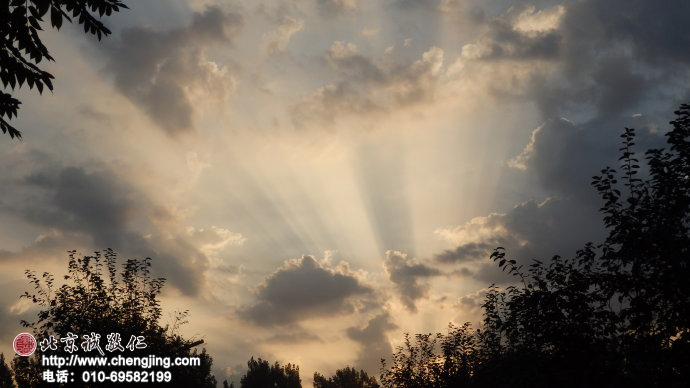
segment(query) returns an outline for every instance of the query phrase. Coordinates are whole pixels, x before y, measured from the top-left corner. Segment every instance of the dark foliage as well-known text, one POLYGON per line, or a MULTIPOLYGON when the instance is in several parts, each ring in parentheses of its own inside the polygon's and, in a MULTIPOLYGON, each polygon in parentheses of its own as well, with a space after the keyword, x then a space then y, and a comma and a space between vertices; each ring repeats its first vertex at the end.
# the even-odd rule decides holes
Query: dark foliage
POLYGON ((227 380, 224 380, 223 383, 223 388, 234 388, 234 383, 230 383, 229 386, 227 380))
POLYGON ((263 388, 267 387, 284 388, 301 388, 301 380, 299 376, 299 367, 289 363, 282 367, 277 361, 272 365, 266 360, 259 358, 256 360, 252 357, 248 362, 248 369, 246 373, 241 379, 241 388, 263 388))
POLYGON ((547 263, 537 260, 525 267, 507 258, 503 248, 497 248, 491 256, 501 268, 515 277, 515 285, 502 289, 491 285, 483 303, 484 319, 481 329, 473 333, 467 324, 461 328, 451 327, 447 335, 417 335, 414 345, 407 336, 404 347, 398 349, 389 368, 383 363, 381 382, 384 387, 684 387, 690 386, 690 136, 690 105, 682 105, 668 135, 669 150, 655 149, 645 152, 649 176, 641 178, 639 158, 633 150, 635 136, 633 128, 624 130, 620 159, 622 175, 607 167, 592 181, 605 203, 601 209, 609 236, 599 245, 588 243, 571 258, 554 257, 547 263))
MULTIPOLYGON (((0 78, 5 90, 22 87, 26 83, 32 90, 35 86, 40 94, 46 89, 53 91, 53 75, 43 70, 38 66, 43 60, 54 61, 40 38, 39 33, 47 23, 45 19, 50 18, 50 26, 59 30, 64 21, 71 22, 75 21, 84 28, 85 33, 94 35, 100 40, 102 36, 110 34, 110 30, 98 19, 128 7, 120 0, 5 0, 0 3, 0 78)), ((0 92, 0 130, 14 138, 21 138, 21 133, 7 121, 17 116, 17 111, 21 102, 8 93, 0 92)))
POLYGON ((369 375, 363 370, 358 371, 354 368, 348 366, 344 368, 337 370, 335 374, 327 379, 322 375, 315 371, 313 384, 314 388, 379 388, 379 385, 374 377, 369 375))
MULTIPOLYGON (((83 342, 82 335, 101 334, 100 346, 106 356, 117 355, 143 357, 154 355, 165 357, 199 357, 202 365, 194 367, 151 368, 147 370, 169 370, 172 375, 172 383, 160 384, 167 387, 176 386, 215 387, 217 382, 211 374, 212 359, 203 349, 200 353, 193 347, 204 342, 185 339, 176 333, 178 326, 186 322, 187 312, 178 313, 173 324, 164 327, 160 325, 161 311, 158 297, 166 279, 152 278, 150 273, 151 261, 148 257, 143 260, 129 259, 118 270, 116 254, 111 250, 107 250, 103 253, 97 252, 92 256, 78 257, 75 251, 69 252, 68 272, 63 279, 67 282, 56 289, 54 276, 44 272, 40 278, 33 272, 27 271, 27 276, 35 288, 35 294, 25 293, 22 297, 30 300, 41 308, 36 323, 22 322, 25 327, 30 327, 39 342, 52 335, 57 339, 72 333, 79 336, 78 344, 83 342), (143 336, 147 348, 110 352, 105 349, 107 343, 106 336, 111 333, 119 333, 122 340, 122 346, 126 345, 131 336, 143 336)), ((31 357, 14 357, 13 366, 19 388, 51 385, 41 381, 42 369, 39 357, 43 355, 57 355, 69 357, 69 353, 64 350, 64 343, 58 342, 57 350, 38 351, 31 357)), ((76 354, 83 356, 99 356, 97 351, 86 353, 80 348, 76 354)), ((81 376, 82 368, 70 367, 75 376, 81 376)), ((69 386, 104 386, 104 384, 75 384, 69 386)), ((108 368, 98 369, 109 372, 108 368)))
POLYGON ((4 354, 0 353, 0 388, 9 388, 13 387, 13 377, 14 375, 12 371, 9 366, 8 366, 4 357, 4 354))
POLYGON ((414 343, 407 334, 403 345, 393 356, 391 368, 386 368, 385 361, 382 361, 381 383, 383 387, 412 387, 416 388, 457 387, 466 386, 474 372, 477 365, 478 356, 477 352, 478 346, 476 337, 469 324, 458 327, 449 324, 448 334, 416 334, 414 343))

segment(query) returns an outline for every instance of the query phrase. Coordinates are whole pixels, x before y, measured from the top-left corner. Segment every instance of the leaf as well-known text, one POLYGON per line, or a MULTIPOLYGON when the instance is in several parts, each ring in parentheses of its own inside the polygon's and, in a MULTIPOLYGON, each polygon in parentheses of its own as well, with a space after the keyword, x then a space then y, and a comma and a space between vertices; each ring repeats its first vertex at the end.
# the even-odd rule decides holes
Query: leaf
POLYGON ((61 28, 63 19, 62 18, 62 14, 61 10, 54 7, 52 7, 51 10, 51 25, 57 29, 59 30, 61 28))

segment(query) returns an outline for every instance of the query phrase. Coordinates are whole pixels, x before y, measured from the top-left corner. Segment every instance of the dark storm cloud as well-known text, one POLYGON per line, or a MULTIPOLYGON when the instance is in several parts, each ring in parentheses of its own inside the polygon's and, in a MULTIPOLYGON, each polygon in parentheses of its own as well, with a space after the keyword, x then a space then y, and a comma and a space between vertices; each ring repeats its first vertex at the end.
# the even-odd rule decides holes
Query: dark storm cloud
POLYGON ((430 285, 423 282, 423 279, 442 275, 439 270, 420 263, 415 258, 408 258, 407 255, 397 251, 387 251, 384 263, 384 267, 391 281, 394 285, 399 294, 401 300, 407 309, 414 312, 416 309, 415 302, 420 299, 426 297, 430 285))
MULTIPOLYGON (((633 50, 631 58, 666 68, 673 64, 686 64, 690 59, 690 52, 681 48, 690 46, 690 32, 687 28, 687 16, 690 12, 690 3, 682 0, 666 0, 661 7, 659 2, 648 0, 616 0, 604 2, 593 0, 568 3, 562 29, 568 45, 566 53, 572 58, 579 53, 601 51, 628 43, 633 50)), ((587 58, 581 58, 579 62, 584 62, 587 58)))
POLYGON ((389 313, 383 312, 368 321, 366 325, 360 328, 354 327, 348 329, 347 332, 348 337, 361 345, 355 365, 357 365, 370 373, 375 373, 379 371, 381 366, 380 362, 381 358, 389 358, 392 353, 392 349, 386 333, 397 328, 397 327, 389 313))
POLYGON ((528 170, 537 175, 544 188, 554 193, 565 195, 581 194, 583 190, 587 193, 592 193, 591 188, 583 180, 595 175, 602 166, 600 157, 592 158, 593 155, 600 155, 615 154, 617 148, 612 138, 604 142, 594 133, 585 134, 584 130, 567 119, 550 119, 533 131, 529 141, 521 153, 510 162, 512 166, 524 170, 528 170), (574 159, 583 163, 572 163, 574 159), (588 162, 587 157, 595 160, 588 162))
POLYGON ((205 58, 205 48, 211 43, 229 43, 241 30, 244 21, 239 14, 223 12, 220 8, 210 7, 205 12, 194 14, 192 22, 188 27, 162 32, 144 28, 134 28, 123 31, 119 46, 110 51, 110 58, 106 69, 115 76, 115 85, 119 91, 148 114, 157 125, 171 135, 191 130, 193 123, 193 105, 187 92, 188 87, 200 87, 210 89, 223 82, 223 74, 215 74, 216 70, 205 58))
MULTIPOLYGON (((572 255, 588 241, 599 242, 605 235, 598 208, 603 204, 590 182, 605 166, 618 167, 620 136, 625 126, 637 128, 637 150, 641 152, 647 149, 662 146, 662 137, 652 131, 672 118, 669 114, 680 102, 678 96, 687 94, 690 51, 681 49, 690 43, 690 32, 682 15, 690 15, 690 2, 670 1, 661 6, 657 2, 640 0, 600 2, 586 0, 539 8, 523 6, 512 7, 485 19, 483 35, 462 50, 468 64, 477 63, 481 67, 520 66, 534 64, 527 74, 525 83, 518 87, 499 76, 487 81, 495 96, 521 102, 534 101, 542 116, 544 123, 533 131, 521 153, 508 163, 536 179, 549 198, 545 201, 527 201, 504 213, 479 218, 455 229, 457 247, 435 255, 435 259, 442 263, 471 263, 474 258, 478 266, 472 269, 472 276, 492 283, 504 278, 494 263, 488 261, 485 256, 496 246, 506 246, 508 255, 524 263, 532 259, 547 260, 554 255, 572 255), (538 27, 528 18, 551 16, 551 25, 538 27)), ((515 77, 514 73, 508 72, 506 77, 515 77)))
POLYGON ((354 312, 355 307, 351 298, 371 294, 373 290, 359 281, 353 274, 324 267, 311 256, 304 256, 300 259, 290 261, 281 268, 266 278, 265 282, 258 288, 256 304, 241 309, 240 315, 247 319, 264 326, 289 324, 302 320, 322 316, 329 316, 354 312))
POLYGON ((610 2, 590 1, 562 2, 536 2, 532 5, 517 5, 506 2, 477 3, 468 1, 460 5, 453 1, 429 2, 409 2, 416 4, 427 4, 449 13, 462 13, 467 18, 474 14, 483 16, 472 18, 477 36, 463 47, 462 55, 465 65, 475 63, 491 75, 486 87, 499 97, 520 102, 535 101, 545 120, 586 112, 595 118, 630 115, 643 106, 653 105, 661 99, 667 102, 665 109, 670 110, 682 102, 678 98, 688 88, 688 50, 682 50, 690 41, 690 34, 681 15, 688 15, 690 4, 682 1, 668 1, 662 7, 656 2, 647 0, 617 1, 610 2), (527 74, 508 70, 512 66, 527 70, 527 74))
POLYGON ((600 208, 604 203, 591 183, 593 175, 600 175, 600 170, 606 166, 618 167, 620 140, 618 134, 626 127, 639 127, 636 150, 640 153, 638 159, 643 160, 642 152, 647 149, 663 147, 663 138, 645 129, 650 123, 640 118, 614 119, 609 120, 593 120, 584 125, 577 125, 565 119, 550 119, 533 131, 529 141, 522 152, 509 163, 514 167, 521 169, 534 176, 551 197, 542 202, 530 201, 519 204, 506 213, 479 217, 456 228, 439 230, 438 234, 457 244, 455 248, 444 251, 435 255, 436 261, 446 264, 465 264, 475 262, 479 267, 473 270, 471 276, 490 283, 499 283, 508 280, 495 264, 488 259, 490 252, 498 246, 505 247, 509 256, 524 264, 534 259, 545 261, 555 255, 571 256, 587 242, 601 242, 605 235, 600 208))
MULTIPOLYGON (((641 153, 650 148, 663 147, 663 138, 657 134, 649 132, 646 127, 650 124, 644 121, 630 117, 626 119, 616 117, 608 120, 594 120, 580 126, 566 119, 550 119, 533 131, 527 144, 521 153, 509 163, 513 166, 535 174, 545 189, 563 198, 571 198, 583 202, 599 205, 599 200, 595 190, 591 185, 591 176, 598 175, 605 166, 618 167, 620 140, 619 134, 623 132, 623 127, 637 127, 636 150, 641 153)), ((641 154, 639 160, 644 159, 641 154)))
MULTIPOLYGON (((513 166, 521 168, 536 176, 546 190, 568 204, 560 207, 576 210, 598 208, 602 203, 590 184, 592 175, 597 175, 604 166, 617 167, 619 136, 625 126, 638 128, 637 149, 641 151, 662 145, 661 137, 646 130, 671 119, 670 113, 680 101, 676 100, 679 90, 686 90, 690 56, 688 50, 679 49, 690 43, 690 32, 682 15, 690 14, 690 3, 683 1, 669 1, 660 6, 658 2, 646 0, 600 2, 587 0, 566 3, 561 21, 551 33, 559 35, 556 66, 552 75, 536 74, 526 96, 534 99, 543 114, 544 124, 534 131, 522 153, 512 161, 513 166), (558 117, 571 114, 577 117, 582 111, 591 113, 574 122, 558 117), (646 119, 638 120, 632 118, 632 113, 642 112, 646 119)), ((579 215, 561 211, 564 220, 577 219, 579 215)), ((588 224, 572 223, 576 229, 588 228, 588 224)), ((595 220, 601 218, 591 210, 586 210, 595 220)), ((568 238, 568 231, 563 229, 562 238, 568 238)))
POLYGON ((82 253, 108 248, 112 248, 123 257, 151 257, 154 261, 154 272, 171 280, 170 284, 186 294, 195 295, 203 285, 203 274, 208 265, 207 257, 184 234, 180 235, 163 225, 156 225, 151 222, 150 215, 155 206, 148 196, 130 184, 127 178, 104 165, 80 166, 64 166, 48 155, 32 152, 0 156, 0 162, 11 157, 14 163, 23 162, 21 171, 2 177, 3 188, 0 210, 4 216, 16 218, 18 222, 27 223, 42 230, 41 234, 31 243, 16 251, 0 250, 0 257, 5 261, 30 261, 47 258, 64 259, 66 250, 78 249, 82 253), (146 239, 140 230, 142 226, 150 236, 146 239), (163 238, 171 233, 175 238, 163 238))
MULTIPOLYGON (((555 66, 549 74, 535 71, 530 84, 519 98, 533 98, 546 118, 553 118, 581 105, 595 108, 600 117, 629 112, 651 97, 658 98, 659 93, 668 93, 668 86, 672 89, 687 76, 690 54, 684 49, 690 42, 690 32, 682 15, 690 14, 690 3, 681 0, 665 2, 661 7, 656 1, 644 0, 622 1, 618 0, 604 2, 591 0, 565 3, 560 21, 553 29, 537 30, 521 30, 518 26, 521 15, 555 12, 555 8, 536 9, 524 6, 512 7, 503 14, 485 21, 486 32, 465 51, 469 58, 484 62, 548 60, 555 66)), ((506 95, 520 94, 520 91, 510 90, 506 95)), ((678 105, 675 100, 669 106, 678 105)))
POLYGON ((646 91, 652 87, 646 76, 635 72, 632 68, 632 64, 624 58, 618 57, 612 57, 601 61, 593 73, 592 77, 598 88, 597 99, 598 108, 602 116, 607 115, 613 115, 636 106, 636 103, 642 99, 646 91))
POLYGON ((127 225, 137 208, 137 198, 134 190, 109 171, 100 171, 88 173, 83 168, 68 167, 53 171, 42 171, 29 175, 24 182, 30 185, 35 186, 46 192, 48 201, 28 204, 22 210, 24 218, 33 223, 58 229, 88 233, 92 235, 95 244, 105 246, 111 244, 116 247, 121 245, 127 225))
POLYGON ((511 279, 488 257, 495 247, 504 247, 508 256, 517 260, 523 265, 535 259, 546 261, 555 255, 571 256, 588 241, 600 241, 603 236, 602 223, 596 207, 580 201, 552 198, 540 203, 530 201, 519 204, 505 214, 495 214, 477 218, 459 227, 442 231, 442 235, 451 240, 456 236, 458 248, 445 251, 435 256, 435 260, 443 264, 456 264, 473 265, 474 269, 457 272, 461 276, 470 276, 487 283, 504 283, 511 279))

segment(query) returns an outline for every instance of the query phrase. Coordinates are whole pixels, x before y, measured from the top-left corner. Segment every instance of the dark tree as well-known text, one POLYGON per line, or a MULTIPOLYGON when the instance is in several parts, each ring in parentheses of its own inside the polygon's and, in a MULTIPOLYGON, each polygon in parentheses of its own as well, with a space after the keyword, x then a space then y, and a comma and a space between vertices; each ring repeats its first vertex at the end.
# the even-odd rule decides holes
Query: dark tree
POLYGON ((690 105, 681 105, 668 136, 668 149, 653 149, 645 153, 647 168, 643 170, 634 149, 634 129, 625 129, 621 149, 621 174, 608 167, 592 180, 603 201, 602 211, 609 235, 602 244, 588 243, 571 258, 555 256, 547 262, 537 260, 526 266, 507 258, 504 248, 497 248, 491 256, 503 270, 515 276, 514 284, 504 289, 491 285, 483 302, 484 320, 481 329, 473 333, 467 325, 461 330, 451 329, 448 335, 417 335, 415 345, 406 337, 405 347, 398 349, 389 368, 383 365, 381 383, 386 387, 690 387, 690 228, 690 105), (449 336, 457 334, 458 341, 448 341, 449 336))
POLYGON ((299 376, 299 367, 289 363, 282 367, 277 361, 271 366, 267 360, 259 358, 256 360, 252 357, 248 362, 248 369, 246 373, 241 379, 241 388, 263 388, 267 387, 284 388, 301 388, 301 380, 299 376))
POLYGON ((0 353, 0 388, 11 388, 15 386, 13 376, 14 375, 12 371, 7 364, 5 359, 4 354, 0 353))
POLYGON ((398 348, 393 355, 390 367, 382 360, 381 384, 385 387, 394 388, 410 387, 421 388, 463 387, 467 385, 478 364, 478 341, 468 322, 460 327, 449 325, 448 334, 416 334, 414 343, 406 333, 404 345, 398 348))
MULTIPOLYGON (((53 61, 52 57, 40 38, 39 33, 46 26, 45 18, 50 18, 50 26, 59 30, 64 20, 70 22, 75 21, 84 28, 85 33, 93 34, 100 40, 103 35, 108 35, 111 31, 98 19, 128 7, 120 0, 5 0, 0 3, 0 62, 0 79, 5 90, 22 87, 26 83, 32 90, 35 86, 41 94, 45 88, 53 91, 52 83, 53 75, 43 70, 38 65, 44 60, 53 61)), ((8 93, 0 92, 0 129, 12 137, 21 138, 21 133, 7 121, 17 116, 17 111, 21 102, 8 93)))
POLYGON ((344 368, 337 370, 334 375, 327 379, 316 371, 314 375, 314 388, 379 388, 379 385, 374 377, 369 375, 363 370, 358 371, 354 368, 348 366, 344 368))
MULTIPOLYGON (((66 283, 57 288, 53 275, 44 272, 40 278, 32 271, 25 272, 36 290, 34 294, 26 293, 22 296, 42 308, 35 323, 22 322, 24 326, 32 328, 35 336, 39 342, 53 335, 56 339, 65 337, 70 333, 79 336, 79 343, 83 342, 82 336, 92 333, 101 335, 100 346, 106 356, 118 355, 144 357, 155 355, 163 357, 199 357, 201 366, 171 367, 172 384, 161 384, 168 386, 216 387, 216 380, 211 374, 212 359, 204 350, 200 352, 192 348, 204 342, 184 338, 176 333, 176 329, 185 322, 188 312, 178 313, 173 324, 164 327, 160 325, 161 310, 158 297, 166 279, 150 277, 151 260, 147 258, 143 260, 129 259, 118 270, 116 254, 110 249, 103 253, 97 252, 92 256, 78 257, 75 251, 69 252, 68 271, 64 278, 66 283), (112 333, 119 334, 123 348, 132 337, 142 336, 147 348, 141 349, 107 352, 105 347, 108 342, 106 336, 112 333)), ((19 388, 40 386, 40 374, 38 350, 32 357, 16 357, 13 364, 19 388)), ((46 350, 45 355, 70 356, 59 341, 56 350, 46 350)), ((97 351, 86 353, 79 349, 81 355, 99 356, 97 351)), ((80 377, 80 368, 70 368, 70 372, 80 377)), ((96 386, 92 383, 81 386, 96 386)))
POLYGON ((49 385, 41 381, 40 377, 42 372, 42 369, 38 360, 37 357, 15 357, 12 361, 12 368, 14 372, 16 384, 18 388, 32 387, 30 388, 39 387, 45 387, 49 385))

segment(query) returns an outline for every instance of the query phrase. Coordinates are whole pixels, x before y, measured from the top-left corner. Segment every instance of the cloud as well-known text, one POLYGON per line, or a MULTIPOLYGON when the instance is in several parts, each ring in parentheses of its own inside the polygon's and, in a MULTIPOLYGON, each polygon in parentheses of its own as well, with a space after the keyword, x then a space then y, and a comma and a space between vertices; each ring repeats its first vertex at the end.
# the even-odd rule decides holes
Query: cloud
POLYGON ((652 123, 643 121, 636 117, 620 118, 614 116, 612 119, 590 121, 580 126, 569 120, 562 118, 548 120, 534 130, 522 152, 508 162, 510 166, 533 174, 547 191, 562 198, 569 198, 598 207, 600 206, 600 200, 591 184, 591 177, 598 174, 606 166, 617 168, 620 144, 620 136, 624 127, 638 127, 635 150, 642 151, 646 149, 664 147, 663 138, 657 134, 644 128, 655 128, 652 123))
POLYGON ((398 61, 387 55, 382 60, 376 61, 360 53, 355 44, 336 40, 324 55, 327 62, 335 70, 342 80, 338 82, 325 85, 296 103, 291 110, 293 122, 298 126, 313 122, 324 124, 330 124, 339 116, 357 115, 366 116, 381 114, 396 109, 433 101, 440 77, 444 54, 443 50, 437 47, 431 47, 416 61, 398 61))
POLYGON ((106 164, 92 163, 88 166, 79 164, 65 166, 48 155, 35 152, 27 152, 11 155, 18 164, 21 160, 23 168, 11 175, 1 177, 5 187, 0 205, 0 214, 6 217, 13 217, 20 226, 28 225, 39 230, 39 235, 21 249, 0 251, 3 262, 38 262, 42 260, 64 260, 66 250, 77 249, 82 252, 112 248, 123 257, 151 257, 157 264, 153 267, 156 274, 169 279, 169 284, 187 295, 197 295, 205 284, 204 274, 209 265, 208 255, 234 243, 239 244, 243 237, 221 228, 184 230, 174 215, 166 214, 166 222, 159 222, 161 209, 150 196, 131 183, 127 176, 116 171, 106 164))
MULTIPOLYGON (((690 43, 690 36, 680 15, 690 12, 690 4, 680 1, 672 1, 659 8, 654 1, 643 0, 602 2, 588 0, 538 8, 534 6, 514 6, 494 17, 485 17, 477 30, 482 31, 477 39, 463 46, 461 58, 467 64, 478 62, 495 70, 503 68, 503 64, 531 64, 533 68, 522 75, 524 82, 510 82, 511 71, 498 78, 486 78, 489 84, 509 84, 507 88, 495 87, 497 95, 521 100, 530 99, 536 103, 545 119, 553 119, 571 112, 589 109, 593 115, 600 117, 631 113, 641 102, 651 98, 658 99, 660 93, 667 95, 667 100, 677 99, 677 91, 687 88, 687 64, 690 54, 678 48, 690 43)), ((669 106, 678 106, 674 100, 669 106)), ((496 75, 494 70, 487 73, 496 75)))
POLYGON ((573 53, 584 44, 587 50, 605 50, 599 43, 608 42, 608 47, 624 44, 631 45, 633 57, 651 64, 662 64, 667 67, 670 61, 679 64, 687 63, 690 59, 690 53, 679 48, 690 43, 690 33, 687 29, 683 15, 690 11, 690 4, 681 0, 673 0, 664 3, 664 7, 659 7, 657 2, 646 0, 636 0, 630 1, 616 0, 603 4, 595 0, 590 0, 569 4, 563 22, 563 30, 571 45, 569 51, 573 53))
POLYGON ((320 14, 324 16, 335 16, 353 12, 357 10, 359 5, 359 0, 316 0, 317 8, 320 14))
MULTIPOLYGON (((498 246, 497 238, 495 244, 484 242, 470 242, 464 243, 456 248, 451 250, 446 250, 439 254, 435 255, 436 260, 443 263, 448 263, 471 262, 488 256, 493 249, 498 246)), ((447 230, 443 230, 443 232, 450 234, 447 230)), ((458 232, 462 233, 462 230, 458 232)))
POLYGON ((37 239, 33 245, 44 245, 49 242, 58 246, 64 245, 64 236, 75 234, 91 238, 89 244, 96 249, 112 248, 125 255, 132 255, 155 258, 156 262, 161 263, 159 270, 170 279, 174 286, 186 293, 193 294, 197 293, 203 282, 202 274, 206 268, 207 259, 196 247, 182 238, 164 238, 168 231, 158 231, 156 238, 145 238, 137 229, 136 222, 147 222, 141 215, 146 213, 151 204, 148 197, 133 187, 112 171, 104 167, 90 172, 83 167, 63 167, 42 169, 27 176, 23 183, 30 188, 38 188, 36 193, 39 199, 22 203, 14 210, 22 220, 44 228, 50 228, 56 232, 44 238, 37 239))
POLYGON ((200 228, 188 227, 187 230, 191 240, 208 256, 213 256, 228 246, 242 246, 247 239, 242 234, 233 232, 227 229, 214 226, 206 229, 200 228))
POLYGON ((240 315, 256 324, 264 326, 277 325, 285 325, 316 317, 332 316, 354 312, 356 308, 354 297, 373 294, 373 290, 364 284, 352 273, 346 267, 330 268, 321 264, 311 256, 305 255, 299 259, 289 260, 279 269, 267 277, 259 287, 256 295, 257 299, 255 304, 241 309, 240 315))
POLYGON ((364 369, 370 373, 375 373, 380 370, 380 359, 392 356, 392 349, 386 333, 397 328, 397 326, 388 312, 383 312, 378 315, 370 319, 364 327, 352 327, 347 330, 348 337, 361 345, 355 365, 364 369))
POLYGON ((409 311, 416 311, 415 302, 428 294, 429 285, 420 282, 420 279, 433 277, 441 275, 440 271, 436 269, 420 263, 415 258, 408 258, 406 254, 396 251, 388 250, 384 262, 384 267, 388 275, 391 282, 393 282, 402 302, 409 311))
MULTIPOLYGON (((27 279, 20 280, 4 281, 0 284, 3 291, 0 297, 0 339, 6 344, 11 344, 15 336, 22 332, 26 332, 26 328, 21 325, 21 321, 24 320, 31 322, 35 321, 37 310, 34 304, 27 299, 19 299, 24 290, 31 291, 31 284, 27 279)), ((12 348, 5 346, 11 351, 12 348)))
POLYGON ((319 336, 305 331, 297 331, 299 332, 279 333, 274 334, 267 339, 267 342, 272 343, 300 344, 307 342, 324 342, 319 336))
POLYGON ((525 27, 520 28, 520 22, 525 25, 524 20, 517 22, 500 18, 489 21, 488 30, 477 42, 467 44, 462 47, 462 57, 469 59, 486 61, 509 60, 556 60, 559 54, 561 36, 553 28, 524 30, 525 27))
POLYGON ((536 33, 555 30, 559 27, 566 9, 563 5, 557 5, 549 8, 538 9, 534 6, 528 6, 521 10, 514 19, 514 29, 526 33, 536 33))
POLYGON ((455 322, 470 322, 474 325, 481 326, 483 319, 484 312, 482 305, 485 300, 487 288, 483 288, 468 294, 456 298, 455 302, 453 306, 458 312, 458 314, 455 319, 455 322))
POLYGON ((292 36, 304 28, 304 22, 301 20, 295 19, 291 17, 284 17, 277 29, 268 32, 263 35, 263 41, 264 51, 269 55, 274 55, 285 51, 292 36))
POLYGON ((380 33, 380 29, 378 28, 362 28, 360 31, 360 35, 363 37, 372 37, 377 35, 380 33))
POLYGON ((120 92, 148 115, 154 123, 170 135, 174 135, 189 131, 193 128, 194 112, 193 98, 196 94, 214 95, 223 101, 233 89, 236 80, 228 74, 227 69, 206 58, 206 48, 212 44, 227 44, 239 33, 243 24, 243 18, 237 13, 227 13, 216 7, 209 7, 202 13, 195 13, 191 24, 187 27, 161 32, 145 28, 133 28, 123 31, 118 47, 109 51, 109 59, 106 70, 114 75, 116 88, 120 92))
POLYGON ((477 217, 460 226, 436 230, 436 234, 457 246, 433 256, 439 263, 470 265, 470 271, 464 273, 484 282, 499 283, 508 280, 505 275, 489 257, 490 251, 499 246, 506 248, 507 255, 523 264, 535 259, 548 260, 555 255, 567 256, 572 255, 588 241, 600 241, 603 232, 601 222, 596 208, 573 200, 550 198, 540 203, 529 201, 518 204, 507 213, 494 213, 488 216, 477 217))
POLYGON ((359 53, 356 44, 340 41, 335 41, 328 50, 325 55, 326 60, 332 65, 332 67, 348 77, 352 77, 356 80, 363 83, 371 83, 375 84, 385 82, 384 70, 380 68, 370 59, 359 53))
POLYGON ((86 233, 92 235, 95 244, 103 246, 120 246, 125 239, 127 226, 137 212, 138 204, 141 198, 128 184, 120 180, 113 172, 106 170, 88 172, 80 167, 64 167, 64 168, 40 170, 27 176, 24 183, 40 189, 47 201, 38 201, 24 204, 19 210, 25 220, 40 225, 62 230, 86 233))
MULTIPOLYGON (((509 166, 519 169, 533 171, 538 175, 543 186, 552 192, 563 194, 573 194, 583 182, 575 177, 583 176, 590 177, 604 166, 592 166, 585 168, 590 164, 571 163, 572 159, 580 160, 580 155, 586 155, 591 158, 595 147, 600 140, 593 137, 584 136, 583 130, 567 119, 561 118, 550 120, 536 128, 532 133, 528 142, 521 153, 509 161, 509 166), (578 187, 572 187, 574 181, 578 187)), ((587 186, 586 190, 591 191, 591 187, 587 186)))

